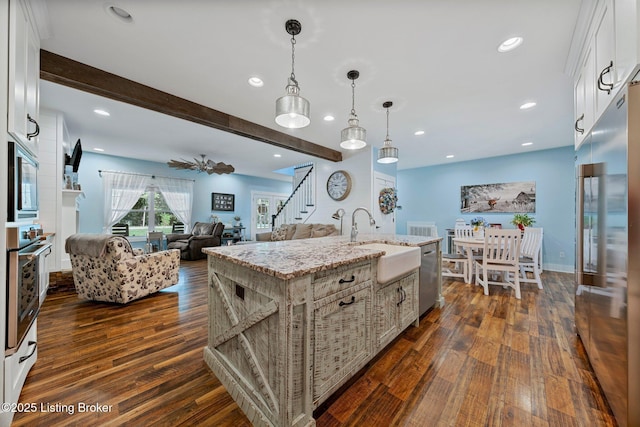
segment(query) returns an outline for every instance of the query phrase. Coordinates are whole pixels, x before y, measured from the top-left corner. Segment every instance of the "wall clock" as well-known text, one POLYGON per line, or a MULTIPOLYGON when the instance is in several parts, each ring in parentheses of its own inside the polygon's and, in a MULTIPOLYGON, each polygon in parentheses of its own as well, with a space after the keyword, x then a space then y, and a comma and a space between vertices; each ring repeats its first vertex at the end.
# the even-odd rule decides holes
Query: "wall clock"
POLYGON ((330 175, 327 181, 327 190, 328 194, 333 200, 340 201, 345 199, 349 195, 351 188, 352 183, 350 175, 346 171, 342 170, 338 170, 330 175))

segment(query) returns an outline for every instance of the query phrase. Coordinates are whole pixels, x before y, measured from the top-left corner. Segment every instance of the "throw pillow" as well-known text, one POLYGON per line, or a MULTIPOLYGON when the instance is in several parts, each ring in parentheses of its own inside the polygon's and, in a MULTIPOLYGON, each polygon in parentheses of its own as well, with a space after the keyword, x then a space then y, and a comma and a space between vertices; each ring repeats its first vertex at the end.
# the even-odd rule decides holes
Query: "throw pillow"
POLYGON ((310 238, 311 236, 311 231, 312 225, 310 224, 296 224, 296 229, 294 235, 293 233, 292 239, 301 239, 310 238))
POLYGON ((272 231, 271 240, 274 241, 278 241, 285 240, 286 236, 287 230, 286 226, 280 226, 272 231))

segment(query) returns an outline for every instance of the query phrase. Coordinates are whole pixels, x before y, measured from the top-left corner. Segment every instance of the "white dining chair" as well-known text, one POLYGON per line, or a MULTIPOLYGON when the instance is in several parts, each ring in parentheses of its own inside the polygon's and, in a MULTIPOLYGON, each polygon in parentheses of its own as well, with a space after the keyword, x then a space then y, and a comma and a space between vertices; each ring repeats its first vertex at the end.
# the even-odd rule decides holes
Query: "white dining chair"
POLYGON ((498 285, 512 287, 515 291, 516 299, 521 299, 519 266, 521 239, 521 232, 517 229, 496 229, 490 228, 485 231, 485 235, 483 253, 481 258, 474 261, 476 271, 475 284, 483 286, 485 295, 489 295, 488 289, 489 285, 498 285), (502 281, 491 281, 489 272, 501 272, 502 281))
MULTIPOLYGON (((468 264, 468 258, 464 250, 460 247, 456 246, 455 251, 450 254, 442 253, 442 277, 456 277, 463 278, 465 282, 469 282, 471 280, 470 267, 468 264), (453 269, 451 266, 452 262, 454 264, 453 269)), ((472 227, 463 223, 462 224, 457 221, 454 230, 454 237, 459 238, 472 237, 472 227)))
POLYGON ((536 283, 539 289, 543 289, 540 273, 540 263, 539 256, 541 251, 543 236, 543 228, 536 228, 526 227, 523 234, 521 246, 521 250, 519 262, 520 266, 520 282, 532 283, 536 283), (533 274, 533 278, 529 278, 528 274, 529 272, 533 274))

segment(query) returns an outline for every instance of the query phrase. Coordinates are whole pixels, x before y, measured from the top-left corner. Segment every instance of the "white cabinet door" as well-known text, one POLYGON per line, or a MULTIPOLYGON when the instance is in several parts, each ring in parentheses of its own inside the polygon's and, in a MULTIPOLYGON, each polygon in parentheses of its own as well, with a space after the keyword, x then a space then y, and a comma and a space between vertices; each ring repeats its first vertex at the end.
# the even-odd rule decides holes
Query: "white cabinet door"
POLYGON ((615 50, 617 82, 623 82, 628 79, 635 66, 640 60, 640 17, 638 16, 640 4, 637 0, 615 0, 615 50))
POLYGON ((595 118, 599 117, 613 98, 616 75, 615 66, 615 38, 613 4, 613 0, 607 0, 603 4, 600 14, 596 15, 595 24, 594 40, 595 46, 595 118))
POLYGON ((27 149, 37 156, 38 110, 39 74, 39 53, 40 43, 35 30, 31 24, 25 3, 17 0, 9 2, 9 76, 8 111, 8 132, 27 149))
POLYGON ((574 89, 575 103, 575 120, 574 124, 575 146, 577 147, 588 133, 594 122, 594 102, 596 86, 595 85, 595 68, 593 50, 593 45, 590 45, 585 52, 580 72, 576 80, 574 89))
POLYGON ((27 68, 27 29, 29 25, 26 14, 20 2, 16 1, 10 1, 10 18, 9 25, 10 29, 9 48, 9 79, 8 114, 8 131, 21 140, 26 136, 26 90, 27 68))
POLYGON ((585 79, 584 70, 582 70, 576 79, 574 87, 574 109, 575 113, 574 130, 574 141, 575 147, 578 147, 584 137, 586 132, 585 125, 585 110, 586 106, 585 99, 585 79))

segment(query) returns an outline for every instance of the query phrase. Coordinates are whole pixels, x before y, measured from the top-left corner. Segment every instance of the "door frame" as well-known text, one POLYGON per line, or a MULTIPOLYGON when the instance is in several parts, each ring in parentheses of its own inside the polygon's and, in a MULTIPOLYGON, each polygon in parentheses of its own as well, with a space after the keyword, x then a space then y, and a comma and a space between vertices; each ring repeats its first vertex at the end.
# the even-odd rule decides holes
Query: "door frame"
MULTIPOLYGON (((281 198, 285 200, 290 196, 285 193, 279 193, 264 191, 253 190, 250 192, 251 196, 251 232, 250 239, 255 241, 255 236, 258 231, 256 226, 257 216, 257 211, 256 207, 255 202, 257 198, 269 198, 273 201, 277 198, 281 198)), ((270 216, 276 213, 271 211, 267 214, 270 216)), ((274 203, 270 203, 270 209, 276 204, 274 203)))

